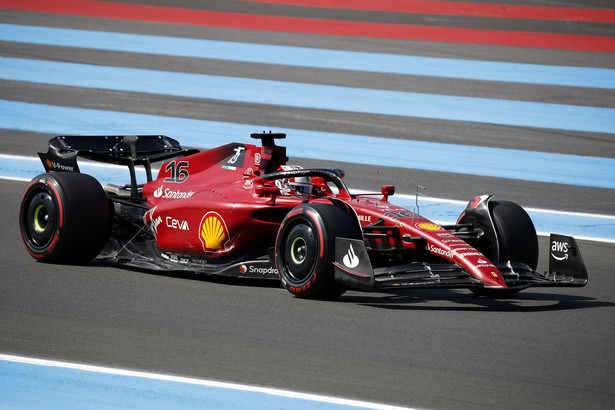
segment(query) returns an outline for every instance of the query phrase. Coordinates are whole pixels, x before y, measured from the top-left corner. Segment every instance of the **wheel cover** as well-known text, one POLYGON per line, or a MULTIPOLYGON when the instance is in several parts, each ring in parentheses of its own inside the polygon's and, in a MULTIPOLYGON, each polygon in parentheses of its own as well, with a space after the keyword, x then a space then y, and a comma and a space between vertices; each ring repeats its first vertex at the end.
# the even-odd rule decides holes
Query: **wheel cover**
POLYGON ((34 216, 33 221, 35 230, 40 233, 44 232, 48 224, 49 216, 46 205, 41 204, 36 207, 34 212, 34 216))
POLYGON ((318 251, 318 244, 312 230, 311 226, 305 223, 297 223, 290 231, 285 242, 283 258, 285 272, 291 280, 300 283, 310 278, 316 262, 318 251))
POLYGON ((32 196, 25 215, 25 232, 27 239, 34 247, 41 248, 45 248, 51 241, 57 229, 57 207, 54 200, 48 192, 37 192, 32 196))
POLYGON ((304 262, 307 255, 307 243, 303 237, 296 237, 291 245, 291 257, 294 264, 299 265, 304 262))

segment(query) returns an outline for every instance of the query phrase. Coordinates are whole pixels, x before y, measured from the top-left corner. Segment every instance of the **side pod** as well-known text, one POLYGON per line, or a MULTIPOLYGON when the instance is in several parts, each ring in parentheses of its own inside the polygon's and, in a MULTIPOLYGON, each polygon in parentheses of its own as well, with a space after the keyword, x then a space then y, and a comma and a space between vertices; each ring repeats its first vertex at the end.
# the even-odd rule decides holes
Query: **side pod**
POLYGON ((586 268, 579 249, 573 237, 556 234, 550 234, 549 264, 549 271, 546 278, 553 281, 566 284, 569 286, 584 286, 588 281, 588 277, 586 268))

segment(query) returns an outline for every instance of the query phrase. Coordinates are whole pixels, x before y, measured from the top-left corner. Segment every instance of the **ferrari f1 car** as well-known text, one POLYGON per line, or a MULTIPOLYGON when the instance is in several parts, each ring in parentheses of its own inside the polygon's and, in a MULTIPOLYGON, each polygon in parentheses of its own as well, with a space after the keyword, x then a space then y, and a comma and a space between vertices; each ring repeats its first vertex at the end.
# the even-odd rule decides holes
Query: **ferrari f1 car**
POLYGON ((388 199, 395 191, 394 186, 383 186, 378 194, 352 194, 344 184, 342 169, 304 169, 287 165, 286 148, 274 143, 286 134, 268 133, 251 134, 260 145, 233 143, 200 152, 182 148, 176 140, 163 136, 61 136, 50 139, 48 152, 39 154, 46 171, 29 182, 22 199, 19 220, 22 238, 28 252, 40 262, 83 263, 96 258, 119 265, 152 270, 186 270, 200 273, 241 277, 279 279, 286 289, 300 298, 334 299, 350 288, 381 290, 412 288, 466 288, 486 296, 508 295, 531 286, 584 286, 589 279, 574 237, 551 234, 549 272, 537 273, 538 243, 534 225, 524 209, 515 203, 480 195, 471 200, 455 224, 441 226, 410 210, 391 204, 388 199), (106 184, 103 188, 95 178, 80 172, 76 157, 128 166, 131 182, 123 186, 106 184), (135 168, 144 167, 148 182, 138 185, 135 168), (155 179, 151 176, 153 162, 163 162, 155 179))

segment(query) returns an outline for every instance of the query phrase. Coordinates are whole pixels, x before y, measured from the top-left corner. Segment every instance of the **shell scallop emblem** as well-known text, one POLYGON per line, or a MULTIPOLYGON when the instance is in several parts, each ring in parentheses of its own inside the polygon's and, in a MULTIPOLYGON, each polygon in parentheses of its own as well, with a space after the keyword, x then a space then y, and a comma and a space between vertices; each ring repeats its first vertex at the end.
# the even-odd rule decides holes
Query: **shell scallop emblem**
POLYGON ((440 226, 436 224, 432 223, 419 223, 415 225, 418 228, 430 231, 437 231, 442 230, 444 229, 440 226))
POLYGON ((229 239, 228 230, 224 221, 220 215, 215 212, 208 212, 202 219, 200 225, 200 233, 199 238, 203 245, 204 252, 216 252, 225 250, 225 246, 229 239))

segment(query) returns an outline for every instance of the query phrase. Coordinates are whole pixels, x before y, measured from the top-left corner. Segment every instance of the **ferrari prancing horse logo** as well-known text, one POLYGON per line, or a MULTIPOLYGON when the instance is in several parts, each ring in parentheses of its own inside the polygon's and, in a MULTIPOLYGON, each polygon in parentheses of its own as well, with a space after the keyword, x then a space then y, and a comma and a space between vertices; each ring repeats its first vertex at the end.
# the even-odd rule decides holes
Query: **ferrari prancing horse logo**
POLYGON ((199 237, 203 245, 203 250, 206 252, 218 252, 226 250, 225 248, 230 238, 226 225, 222 217, 218 213, 211 211, 204 215, 201 221, 199 237))

